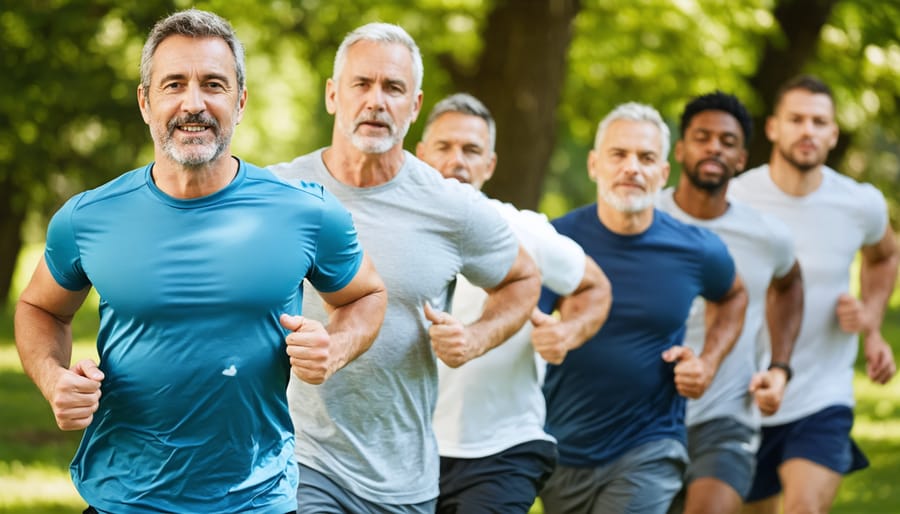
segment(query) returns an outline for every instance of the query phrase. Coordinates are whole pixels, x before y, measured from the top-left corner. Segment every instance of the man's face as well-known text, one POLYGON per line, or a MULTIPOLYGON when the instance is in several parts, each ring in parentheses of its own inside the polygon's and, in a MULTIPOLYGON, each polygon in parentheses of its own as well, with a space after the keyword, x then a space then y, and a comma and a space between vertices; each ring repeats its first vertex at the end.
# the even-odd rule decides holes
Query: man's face
POLYGON ((828 95, 797 89, 788 92, 783 96, 773 115, 767 120, 766 133, 778 153, 789 163, 801 171, 808 171, 816 168, 825 162, 829 151, 837 144, 838 130, 834 117, 834 106, 828 95))
POLYGON ((676 160, 682 165, 682 171, 694 187, 712 192, 721 191, 730 179, 743 170, 746 163, 743 132, 737 119, 727 112, 715 110, 701 111, 693 116, 685 130, 683 138, 676 143, 675 152, 676 160))
POLYGON ((410 50, 400 44, 388 44, 366 41, 360 41, 349 47, 344 65, 337 82, 329 78, 326 88, 326 104, 329 113, 335 115, 335 137, 344 137, 359 151, 369 154, 382 154, 402 143, 411 123, 417 118, 421 105, 422 93, 415 90, 410 50))
POLYGON ((496 162, 496 154, 490 150, 490 134, 487 122, 482 117, 456 112, 446 112, 435 119, 426 129, 423 141, 417 145, 417 156, 440 172, 446 178, 455 178, 463 183, 467 183, 480 190, 485 182, 492 176, 496 162))
POLYGON ((233 54, 225 41, 220 38, 194 38, 178 35, 168 37, 160 43, 153 55, 150 82, 146 97, 141 86, 138 90, 138 99, 144 121, 148 124, 157 153, 185 167, 194 168, 209 164, 227 152, 236 125, 241 120, 247 96, 245 90, 239 93, 233 54))
POLYGON ((670 166, 661 155, 661 133, 654 123, 621 119, 610 123, 598 147, 590 151, 588 162, 590 176, 597 182, 598 192, 598 201, 604 202, 622 213, 633 214, 652 208, 654 196, 666 181, 670 166))

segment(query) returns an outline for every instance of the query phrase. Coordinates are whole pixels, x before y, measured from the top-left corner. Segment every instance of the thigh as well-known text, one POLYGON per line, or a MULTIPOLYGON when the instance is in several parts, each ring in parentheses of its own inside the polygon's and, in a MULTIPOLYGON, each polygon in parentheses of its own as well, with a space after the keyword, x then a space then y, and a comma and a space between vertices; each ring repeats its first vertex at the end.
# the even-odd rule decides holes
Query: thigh
POLYGON ((779 471, 784 491, 783 500, 785 512, 817 512, 824 513, 829 511, 836 495, 842 479, 842 475, 826 467, 811 461, 799 458, 792 458, 782 465, 779 471))
POLYGON ((748 492, 753 478, 755 462, 755 452, 758 441, 757 431, 730 418, 717 418, 688 429, 688 450, 690 459, 685 479, 691 497, 690 488, 694 481, 703 479, 704 483, 703 489, 708 493, 718 484, 732 490, 739 502, 748 492))
POLYGON ((463 513, 468 514, 526 514, 533 504, 538 492, 555 467, 556 459, 556 445, 548 441, 532 441, 515 446, 495 455, 477 459, 463 459, 441 458, 441 491, 437 512, 441 514, 463 513))
POLYGON ((804 459, 820 465, 839 474, 846 474, 868 466, 868 461, 850 437, 853 421, 853 414, 851 408, 844 406, 833 406, 825 409, 794 423, 785 442, 783 461, 794 459, 804 459))
POLYGON ((664 439, 644 444, 628 452, 609 467, 608 474, 601 480, 606 483, 591 510, 592 514, 611 513, 609 512, 636 514, 665 514, 682 485, 682 478, 687 462, 687 451, 680 442, 670 439, 664 439))
POLYGON ((590 514, 594 502, 601 489, 602 484, 597 480, 595 470, 590 468, 575 468, 558 465, 539 494, 545 514, 590 514))

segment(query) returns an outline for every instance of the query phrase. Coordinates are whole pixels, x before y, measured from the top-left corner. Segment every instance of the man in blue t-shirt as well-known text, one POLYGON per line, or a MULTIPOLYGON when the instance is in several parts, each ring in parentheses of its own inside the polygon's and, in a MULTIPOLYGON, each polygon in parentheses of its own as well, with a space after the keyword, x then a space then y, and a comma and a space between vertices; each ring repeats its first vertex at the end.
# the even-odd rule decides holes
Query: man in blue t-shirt
POLYGON ((170 16, 153 27, 143 51, 138 102, 154 142, 155 161, 69 200, 53 218, 48 229, 46 251, 16 307, 16 341, 24 368, 50 403, 61 430, 86 430, 70 469, 74 484, 89 505, 87 513, 226 512, 281 514, 296 511, 297 466, 294 457, 294 436, 285 393, 291 371, 301 380, 318 385, 367 348, 379 329, 386 307, 384 285, 360 247, 350 214, 318 184, 290 185, 230 154, 230 140, 246 104, 243 49, 229 23, 214 14, 191 9, 170 16), (71 366, 71 319, 93 286, 100 295, 99 365, 88 358, 71 366), (304 278, 314 285, 333 312, 327 331, 321 323, 299 316, 304 278))
MULTIPOLYGON (((558 439, 559 465, 540 494, 547 513, 665 513, 679 487, 687 459, 684 421, 685 399, 701 396, 740 332, 747 297, 724 243, 711 231, 683 224, 653 208, 654 197, 668 177, 669 130, 656 110, 643 104, 628 103, 615 108, 601 123, 588 162, 590 176, 597 184, 597 203, 577 209, 553 222, 558 231, 578 242, 607 274, 612 284, 613 303, 606 324, 581 347, 570 352, 560 365, 549 365, 544 390, 547 402, 547 431, 558 439), (706 299, 709 324, 703 351, 699 356, 681 345, 691 304, 698 295, 706 299)), ((560 298, 545 288, 539 307, 552 312, 560 298)))

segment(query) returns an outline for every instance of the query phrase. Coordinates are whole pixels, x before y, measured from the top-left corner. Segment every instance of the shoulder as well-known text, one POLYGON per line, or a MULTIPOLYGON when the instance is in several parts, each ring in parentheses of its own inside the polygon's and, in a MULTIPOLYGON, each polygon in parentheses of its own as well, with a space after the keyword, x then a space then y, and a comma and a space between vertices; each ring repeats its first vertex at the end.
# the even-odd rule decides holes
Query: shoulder
POLYGON ((869 183, 860 182, 829 167, 823 167, 823 175, 829 188, 842 193, 852 194, 859 199, 861 205, 873 201, 883 201, 884 196, 876 187, 869 183))
POLYGON ((145 187, 150 165, 148 164, 139 168, 129 171, 96 188, 85 191, 73 197, 69 202, 73 203, 72 208, 85 208, 97 203, 101 203, 106 200, 123 196, 145 187))
POLYGON ((290 161, 274 164, 266 167, 271 173, 284 180, 302 180, 307 179, 317 170, 317 166, 321 163, 321 154, 325 148, 320 149, 298 157, 290 161))

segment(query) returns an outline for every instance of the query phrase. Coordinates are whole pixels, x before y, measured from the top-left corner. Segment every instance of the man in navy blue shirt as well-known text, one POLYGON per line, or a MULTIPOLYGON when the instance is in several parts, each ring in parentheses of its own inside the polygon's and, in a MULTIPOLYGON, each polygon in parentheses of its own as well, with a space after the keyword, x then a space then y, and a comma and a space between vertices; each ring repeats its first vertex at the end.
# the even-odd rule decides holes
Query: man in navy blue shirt
MULTIPOLYGON (((570 352, 562 364, 549 366, 544 389, 547 401, 547 431, 558 439, 559 465, 540 495, 547 513, 665 513, 680 486, 687 459, 684 418, 686 398, 701 397, 740 332, 748 297, 724 243, 709 230, 686 225, 653 208, 654 197, 668 177, 669 130, 656 110, 643 104, 629 103, 617 107, 601 123, 588 162, 590 176, 597 184, 598 202, 575 210, 553 222, 558 231, 576 241, 605 270, 612 284, 613 302, 607 323, 581 347, 570 352), (708 328, 703 352, 696 356, 689 348, 681 346, 691 305, 698 295, 707 300, 708 328)), ((540 305, 544 311, 552 311, 560 298, 545 288, 540 305)))

